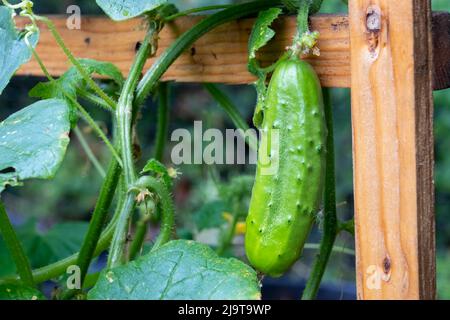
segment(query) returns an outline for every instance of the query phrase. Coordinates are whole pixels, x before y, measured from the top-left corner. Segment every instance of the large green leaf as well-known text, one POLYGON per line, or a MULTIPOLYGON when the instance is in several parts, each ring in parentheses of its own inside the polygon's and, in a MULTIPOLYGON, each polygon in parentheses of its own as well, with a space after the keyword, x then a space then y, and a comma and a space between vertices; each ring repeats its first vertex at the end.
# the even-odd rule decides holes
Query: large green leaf
MULTIPOLYGON (((65 258, 78 251, 82 243, 88 227, 88 222, 72 222, 57 224, 48 231, 44 233, 38 230, 35 221, 31 221, 16 228, 16 231, 28 258, 29 257, 32 268, 38 268, 55 262, 65 258)), ((0 238, 0 276, 8 276, 16 273, 15 265, 7 250, 1 235, 0 238)))
POLYGON ((167 3, 167 0, 96 0, 97 3, 110 18, 116 21, 120 21, 130 19, 151 11, 167 3))
MULTIPOLYGON (((31 57, 31 52, 17 31, 14 21, 12 18, 12 10, 4 6, 0 6, 0 95, 9 82, 11 78, 20 66, 28 61, 31 57)), ((34 47, 37 44, 39 36, 37 33, 30 37, 30 42, 34 47)))
POLYGON ((44 295, 39 291, 33 288, 28 287, 17 284, 5 284, 0 286, 0 300, 45 300, 44 295))
POLYGON ((31 263, 33 268, 38 268, 55 262, 71 255, 78 251, 82 243, 88 227, 88 222, 68 222, 57 224, 48 231, 44 233, 39 231, 34 224, 23 229, 19 236, 25 248, 28 257, 30 257, 31 263))
POLYGON ((15 113, 0 123, 0 193, 4 190, 7 185, 15 186, 20 185, 22 180, 33 178, 48 179, 53 177, 60 165, 64 157, 69 141, 70 122, 69 117, 69 108, 67 104, 64 100, 56 99, 50 99, 37 102, 15 113))
POLYGON ((149 300, 163 299, 168 300, 223 300, 234 299, 247 300, 260 298, 260 289, 256 273, 252 268, 235 258, 227 259, 221 258, 209 247, 197 242, 182 240, 171 241, 171 242, 131 263, 108 270, 103 271, 96 285, 89 293, 88 298, 114 300, 119 299, 136 300, 140 299, 149 300))

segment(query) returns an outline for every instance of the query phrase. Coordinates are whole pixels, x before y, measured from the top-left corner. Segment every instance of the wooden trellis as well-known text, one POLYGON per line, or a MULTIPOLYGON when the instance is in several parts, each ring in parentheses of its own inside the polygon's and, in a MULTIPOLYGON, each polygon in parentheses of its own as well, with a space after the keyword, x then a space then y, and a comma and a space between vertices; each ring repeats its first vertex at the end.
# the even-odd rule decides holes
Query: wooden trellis
MULTIPOLYGON (((432 13, 428 0, 349 0, 349 15, 319 15, 311 18, 312 28, 320 32, 321 57, 307 57, 318 72, 323 86, 352 88, 352 110, 357 273, 358 299, 435 299, 435 246, 433 160, 433 114, 432 91, 450 87, 450 15, 446 13, 432 13)), ((244 19, 221 26, 203 37, 173 65, 163 79, 184 82, 216 82, 232 84, 251 83, 255 79, 247 72, 247 42, 254 20, 244 19)), ((64 38, 77 57, 87 57, 115 63, 126 74, 139 42, 146 35, 140 19, 117 24, 104 17, 83 17, 80 31, 66 28, 66 17, 51 17, 64 38)), ((38 51, 53 75, 61 75, 68 67, 65 57, 43 26, 38 51)), ((290 42, 295 30, 295 18, 289 17, 276 22, 277 38, 262 52, 261 59, 268 63, 275 60, 290 42)), ((161 34, 158 56, 171 44, 176 37, 198 22, 201 17, 187 17, 167 25, 161 34)), ((42 75, 40 68, 34 60, 19 70, 18 75, 42 75)))

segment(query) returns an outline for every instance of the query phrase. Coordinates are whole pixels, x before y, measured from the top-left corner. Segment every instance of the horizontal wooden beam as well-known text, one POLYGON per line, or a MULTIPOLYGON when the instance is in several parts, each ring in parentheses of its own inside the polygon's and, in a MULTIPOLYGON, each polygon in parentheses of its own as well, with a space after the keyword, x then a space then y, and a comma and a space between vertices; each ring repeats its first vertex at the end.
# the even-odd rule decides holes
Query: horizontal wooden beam
MULTIPOLYGON (((181 82, 206 82, 236 84, 252 83, 255 79, 247 70, 247 41, 255 19, 242 19, 217 28, 197 41, 194 46, 178 59, 174 65, 168 70, 163 79, 181 82)), ((66 17, 53 16, 52 19, 70 48, 77 57, 91 58, 114 63, 126 74, 128 71, 139 43, 145 34, 144 22, 138 19, 117 23, 103 17, 82 17, 81 30, 69 30, 66 26, 66 17)), ((319 31, 321 35, 319 45, 321 52, 320 57, 307 57, 318 73, 324 87, 350 87, 351 80, 350 71, 350 49, 348 16, 344 15, 318 15, 311 18, 312 28, 319 31)), ((435 57, 439 57, 435 78, 435 90, 450 87, 450 58, 448 49, 450 45, 450 35, 446 31, 450 30, 449 13, 435 13, 434 30, 437 38, 435 57)), ((296 26, 295 17, 287 17, 278 20, 274 25, 277 35, 274 41, 262 51, 260 59, 266 63, 276 60, 292 40, 296 26)), ((42 25, 41 39, 37 50, 52 74, 56 76, 61 75, 68 67, 67 60, 56 44, 48 30, 42 25)), ((162 32, 157 57, 181 34, 190 28, 203 17, 183 17, 167 25, 162 32)), ((21 67, 17 74, 40 76, 44 75, 35 60, 21 67)), ((151 58, 146 66, 149 67, 155 60, 151 58)), ((23 26, 26 20, 20 20, 18 24, 23 26)))

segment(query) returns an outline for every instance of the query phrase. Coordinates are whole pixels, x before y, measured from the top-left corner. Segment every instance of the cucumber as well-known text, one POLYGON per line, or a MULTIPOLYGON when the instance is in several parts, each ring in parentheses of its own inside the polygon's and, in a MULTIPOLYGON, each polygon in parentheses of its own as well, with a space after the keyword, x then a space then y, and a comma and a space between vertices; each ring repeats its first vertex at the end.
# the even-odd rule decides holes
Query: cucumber
POLYGON ((275 277, 282 275, 298 260, 313 224, 322 199, 325 171, 326 142, 327 132, 325 120, 322 90, 318 77, 313 69, 308 63, 297 58, 289 58, 279 62, 270 81, 265 102, 264 115, 262 126, 262 137, 258 152, 258 164, 246 223, 247 227, 245 246, 248 259, 255 269, 265 274, 275 277), (276 168, 275 172, 270 172, 268 164, 276 168), (276 128, 279 139, 272 135, 276 128))

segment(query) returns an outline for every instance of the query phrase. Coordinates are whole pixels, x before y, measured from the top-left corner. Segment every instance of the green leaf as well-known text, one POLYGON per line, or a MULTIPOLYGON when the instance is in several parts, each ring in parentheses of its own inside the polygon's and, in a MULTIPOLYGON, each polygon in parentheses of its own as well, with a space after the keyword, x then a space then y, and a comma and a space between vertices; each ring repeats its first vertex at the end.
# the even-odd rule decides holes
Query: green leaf
POLYGON ((156 250, 126 265, 103 271, 96 285, 88 294, 88 299, 96 299, 117 300, 121 299, 134 300, 225 300, 234 299, 241 300, 260 299, 260 289, 256 273, 251 267, 234 258, 228 259, 221 258, 209 247, 197 242, 182 240, 176 240, 168 243, 156 250))
POLYGON ((275 31, 270 28, 271 25, 276 18, 281 14, 282 10, 279 8, 273 8, 260 12, 260 13, 253 27, 249 40, 248 50, 249 58, 249 71, 258 76, 260 76, 260 72, 257 71, 259 66, 256 60, 256 55, 257 51, 266 45, 275 35, 275 31))
POLYGON ((37 85, 30 90, 29 95, 31 97, 45 99, 57 98, 60 99, 66 99, 64 92, 72 97, 76 97, 76 90, 82 80, 82 78, 74 68, 71 68, 59 78, 52 82, 51 81, 38 83, 37 85))
MULTIPOLYGON (((11 78, 20 66, 30 60, 31 56, 31 52, 19 33, 17 32, 15 24, 12 18, 12 10, 4 6, 0 6, 0 95, 9 82, 11 78)), ((31 44, 35 47, 38 41, 39 36, 37 33, 29 38, 31 44)))
POLYGON ((109 62, 98 61, 91 59, 78 59, 82 65, 87 69, 89 74, 97 74, 111 79, 121 87, 125 80, 121 72, 118 67, 113 64, 109 62))
POLYGON ((46 300, 45 296, 39 291, 33 288, 17 284, 4 284, 0 286, 0 300, 46 300))
POLYGON ((48 232, 43 233, 36 229, 35 225, 29 225, 27 229, 23 229, 19 236, 25 248, 27 255, 30 259, 33 268, 39 268, 55 262, 67 257, 77 252, 81 246, 89 224, 85 222, 70 222, 68 223, 62 223, 54 225, 48 232))
MULTIPOLYGON (((16 231, 26 254, 29 257, 32 268, 39 268, 63 259, 78 251, 83 241, 89 224, 85 222, 73 222, 57 224, 48 231, 44 233, 38 230, 35 221, 33 220, 16 228, 16 231)), ((16 272, 14 263, 7 251, 3 240, 0 239, 0 271, 0 276, 7 276, 12 275, 16 272)))
POLYGON ((156 177, 161 177, 164 183, 169 190, 172 188, 172 179, 169 174, 167 169, 162 163, 155 159, 150 159, 147 163, 143 169, 141 173, 146 173, 150 172, 154 173, 158 176, 156 177))
POLYGON ((50 99, 37 102, 15 113, 0 123, 0 193, 4 190, 7 185, 15 186, 20 185, 22 180, 33 178, 48 179, 53 177, 60 165, 64 157, 69 141, 70 122, 69 115, 70 111, 68 105, 64 100, 56 99, 50 99))
POLYGON ((116 21, 121 21, 133 18, 139 16, 143 14, 151 11, 157 8, 162 5, 167 3, 167 0, 96 0, 97 3, 110 18, 116 21))
MULTIPOLYGON (((65 93, 76 99, 76 92, 84 83, 83 77, 73 65, 72 67, 59 78, 52 82, 51 81, 38 83, 29 93, 30 97, 43 98, 41 99, 58 98, 65 99, 65 93)), ((79 59, 80 64, 85 68, 89 75, 97 74, 111 79, 120 86, 121 88, 124 82, 124 78, 121 72, 113 63, 98 61, 91 59, 79 59)))

